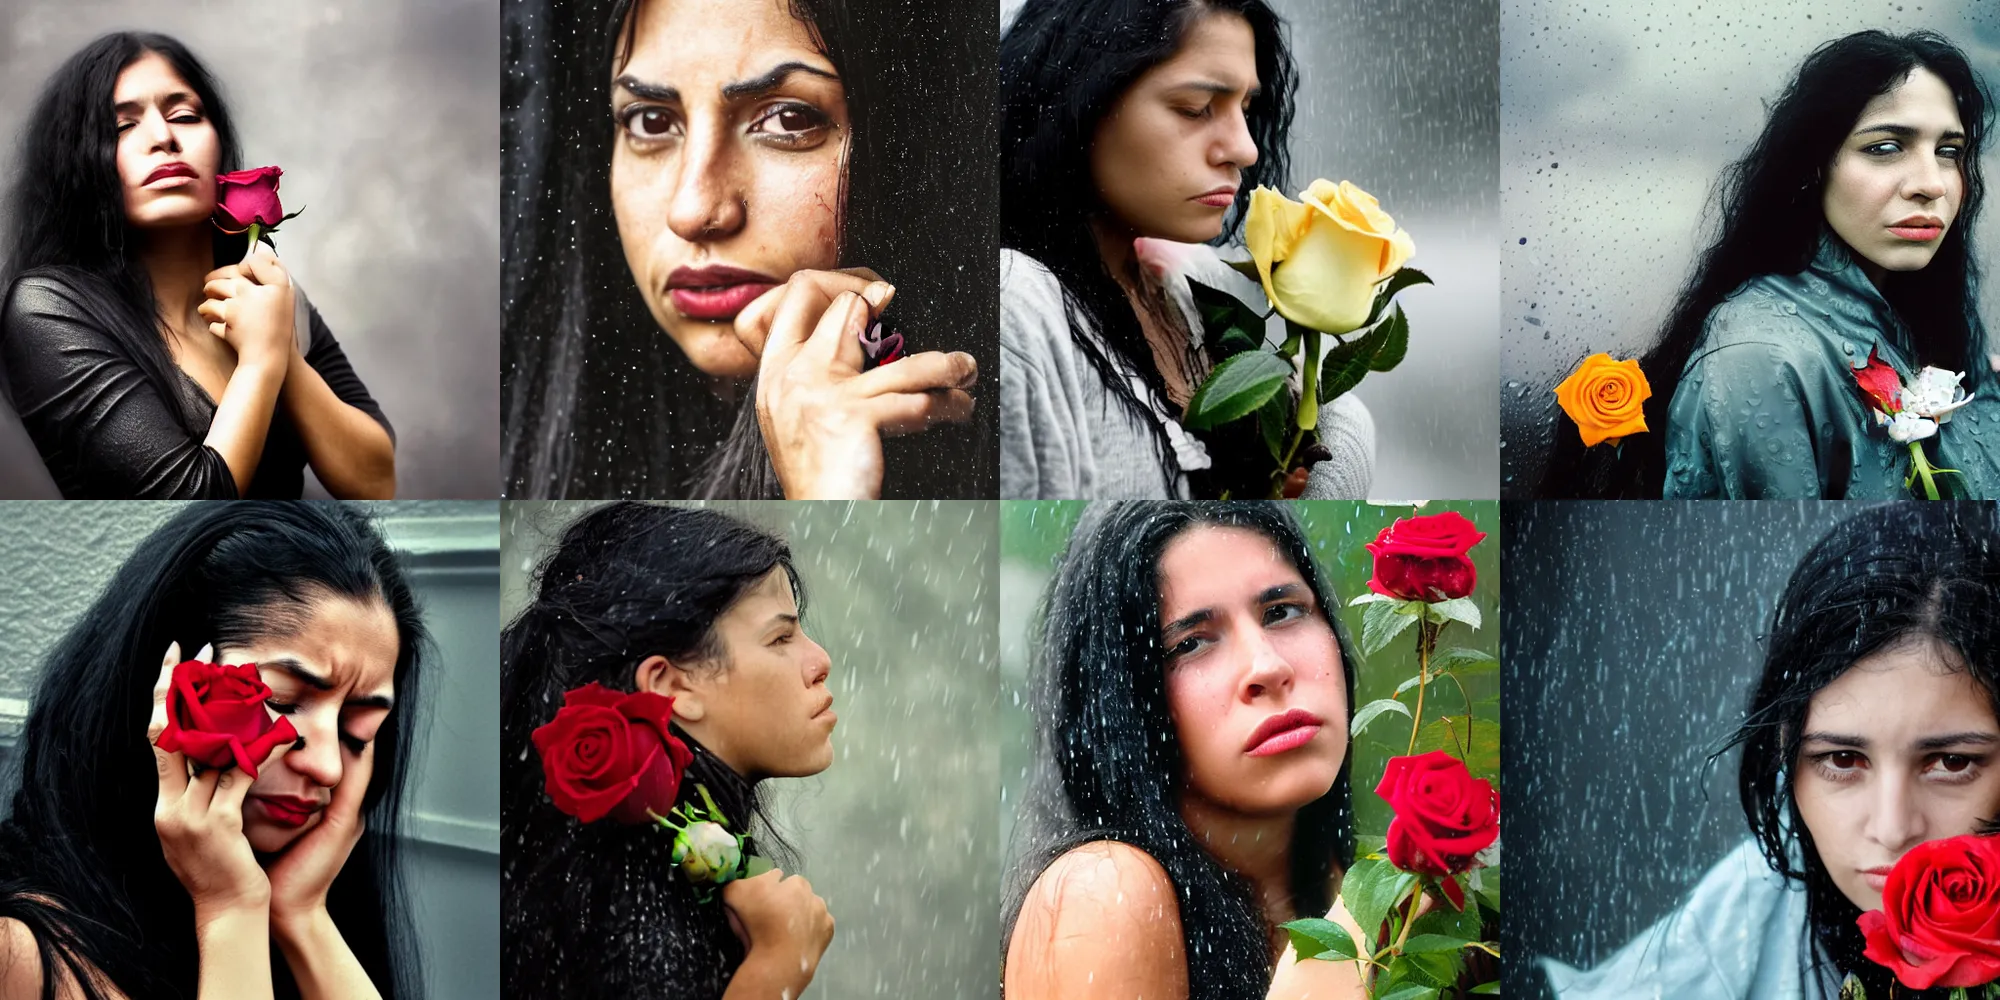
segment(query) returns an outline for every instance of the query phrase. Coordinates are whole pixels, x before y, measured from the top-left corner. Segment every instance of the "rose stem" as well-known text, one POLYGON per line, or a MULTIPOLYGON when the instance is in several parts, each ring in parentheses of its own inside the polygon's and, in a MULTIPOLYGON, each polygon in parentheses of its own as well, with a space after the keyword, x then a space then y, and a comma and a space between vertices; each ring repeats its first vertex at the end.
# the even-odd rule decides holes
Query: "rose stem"
POLYGON ((1438 633, 1428 620, 1429 609, 1427 604, 1424 613, 1424 619, 1420 621, 1420 631, 1418 637, 1419 669, 1419 693, 1416 709, 1412 717, 1412 731, 1406 755, 1413 755, 1420 730, 1426 689, 1429 681, 1428 666, 1432 647, 1436 640, 1438 633))

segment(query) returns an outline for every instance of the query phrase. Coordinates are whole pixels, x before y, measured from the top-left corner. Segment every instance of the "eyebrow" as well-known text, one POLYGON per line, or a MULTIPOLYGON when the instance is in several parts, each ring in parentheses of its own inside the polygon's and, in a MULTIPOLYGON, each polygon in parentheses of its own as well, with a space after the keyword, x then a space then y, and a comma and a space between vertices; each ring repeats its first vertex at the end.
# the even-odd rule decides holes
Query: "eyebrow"
MULTIPOLYGON (((1235 94, 1241 88, 1217 81, 1209 80, 1195 80, 1173 85, 1170 90, 1192 90, 1205 93, 1221 95, 1235 94)), ((1261 94, 1262 89, 1260 84, 1254 84, 1247 90, 1247 95, 1253 98, 1261 94)))
MULTIPOLYGON (((331 691, 335 685, 332 680, 313 672, 295 659, 283 657, 264 660, 261 665, 279 669, 301 682, 319 691, 331 691)), ((352 697, 345 700, 344 705, 349 706, 382 708, 386 710, 393 708, 393 698, 387 695, 374 694, 352 697)))
MULTIPOLYGON (((724 98, 731 100, 762 96, 778 89, 791 74, 801 71, 839 82, 838 74, 802 62, 794 61, 778 65, 760 76, 723 85, 721 91, 724 98)), ((614 84, 643 99, 672 103, 681 101, 680 91, 674 87, 640 80, 629 73, 614 79, 614 84)))
MULTIPOLYGON (((2000 735, 1985 731, 1969 731, 1926 737, 1915 742, 1913 748, 1919 751, 1932 751, 1969 744, 1985 746, 2000 744, 2000 735)), ((1855 735, 1817 732, 1803 735, 1802 745, 1815 742, 1856 749, 1866 749, 1870 744, 1865 737, 1855 735)))
MULTIPOLYGON (((1170 635, 1208 622, 1214 618, 1212 609, 1203 609, 1197 610, 1166 625, 1162 631, 1163 636, 1170 635)), ((1254 601, 1255 604, 1262 605, 1288 597, 1300 596, 1304 590, 1302 584, 1288 583, 1270 587, 1258 593, 1254 601)))
MULTIPOLYGON (((1884 123, 1856 129, 1852 135, 1858 136, 1874 132, 1883 132, 1899 138, 1916 138, 1920 132, 1912 126, 1890 123, 1884 123)), ((1967 136, 1961 130, 1946 130, 1940 137, 1946 139, 1963 139, 1967 136)))
MULTIPOLYGON (((163 105, 171 105, 181 103, 198 103, 193 94, 183 91, 174 91, 165 95, 157 102, 163 105)), ((134 100, 114 103, 114 113, 135 113, 141 111, 146 105, 145 101, 134 100)))

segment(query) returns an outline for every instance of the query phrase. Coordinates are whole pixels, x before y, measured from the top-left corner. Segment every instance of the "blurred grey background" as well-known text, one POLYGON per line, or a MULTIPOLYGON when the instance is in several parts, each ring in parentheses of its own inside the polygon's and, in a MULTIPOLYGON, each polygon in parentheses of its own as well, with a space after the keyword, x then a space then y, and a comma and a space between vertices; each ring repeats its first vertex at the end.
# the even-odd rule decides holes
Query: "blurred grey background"
MULTIPOLYGON (((1608 5, 1584 0, 1505 0, 1501 13, 1502 351, 1503 495, 1524 497, 1537 487, 1559 422, 1553 389, 1586 355, 1600 351, 1631 358, 1653 344, 1697 253, 1715 233, 1712 193, 1724 167, 1743 155, 1764 124, 1766 104, 1777 97, 1805 57, 1821 44, 1858 30, 1935 30, 1957 44, 1991 87, 2000 85, 2000 6, 1988 0, 1762 0, 1726 3, 1690 0, 1608 5)), ((1990 248, 2000 236, 2000 214, 1989 204, 1975 237, 1990 248)), ((1987 325, 2000 323, 2000 287, 1990 280, 1984 290, 1987 325)))
MULTIPOLYGON (((840 713, 833 765, 817 777, 770 782, 776 823, 797 849, 804 871, 838 923, 838 931, 816 974, 809 994, 833 998, 978 998, 998 996, 997 683, 997 503, 988 501, 868 502, 723 501, 705 504, 761 526, 787 539, 807 593, 805 629, 832 657, 830 685, 840 713)), ((509 620, 528 601, 533 569, 565 525, 593 502, 506 502, 502 512, 502 621, 509 620)))
POLYGON ((1501 769, 1508 789, 1506 906, 1501 941, 1506 995, 1529 998, 1548 995, 1533 960, 1543 956, 1590 968, 1673 909, 1706 870, 1749 835, 1736 787, 1738 753, 1707 761, 1736 728, 1762 664, 1762 642, 1772 609, 1798 560, 1831 525, 1869 506, 1861 501, 1507 502, 1502 507, 1502 698, 1507 714, 1501 769))
MULTIPOLYGON (((407 875, 429 996, 441 1000, 488 1000, 499 995, 497 964, 499 886, 498 869, 498 504, 494 501, 387 501, 361 504, 370 510, 391 546, 401 552, 437 649, 424 699, 428 725, 422 729, 404 816, 407 875)), ((0 502, 0 762, 9 766, 44 656, 87 608, 137 545, 184 504, 180 501, 0 502)))
MULTIPOLYGON (((493 0, 319 0, 277 3, 241 0, 0 0, 0 141, 11 147, 47 78, 63 60, 100 34, 120 30, 156 31, 181 39, 216 77, 237 122, 246 166, 277 164, 286 171, 280 191, 287 211, 306 210, 274 236, 286 265, 313 302, 397 432, 398 496, 490 498, 498 491, 498 391, 499 11, 493 0)), ((14 156, 0 150, 0 178, 12 172, 14 156)), ((308 496, 325 496, 309 476, 308 496)), ((0 204, 0 232, 12 228, 0 204)))
MULTIPOLYGON (((1489 381, 1499 368, 1499 259, 1493 248, 1500 237, 1498 108, 1500 98, 1498 0, 1269 0, 1285 20, 1301 79, 1291 141, 1292 183, 1285 195, 1294 198, 1316 177, 1351 181, 1372 195, 1416 241, 1411 264, 1437 282, 1398 295, 1411 323, 1410 355, 1393 373, 1371 373, 1355 393, 1369 406, 1377 426, 1377 464, 1372 496, 1400 498, 1493 498, 1499 489, 1498 387, 1489 381)), ((1002 25, 1009 23, 1022 0, 1000 0, 1002 25)))

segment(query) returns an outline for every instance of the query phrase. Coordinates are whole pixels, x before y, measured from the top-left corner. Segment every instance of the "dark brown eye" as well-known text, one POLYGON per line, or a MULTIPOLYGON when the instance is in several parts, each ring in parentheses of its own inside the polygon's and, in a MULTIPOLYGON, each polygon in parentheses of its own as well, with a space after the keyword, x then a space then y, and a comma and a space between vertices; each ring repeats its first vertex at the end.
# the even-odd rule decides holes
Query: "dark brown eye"
POLYGON ((625 126, 629 134, 636 138, 649 140, 662 138, 671 133, 675 124, 671 113, 661 108, 640 106, 628 110, 625 116, 625 126))

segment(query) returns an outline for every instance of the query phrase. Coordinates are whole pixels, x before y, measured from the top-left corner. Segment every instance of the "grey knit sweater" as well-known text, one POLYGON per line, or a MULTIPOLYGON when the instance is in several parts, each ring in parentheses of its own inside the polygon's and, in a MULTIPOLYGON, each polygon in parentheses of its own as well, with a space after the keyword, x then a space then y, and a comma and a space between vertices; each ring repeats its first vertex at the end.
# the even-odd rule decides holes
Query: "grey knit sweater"
MULTIPOLYGON (((1001 497, 1008 499, 1162 499, 1188 496, 1187 476, 1171 476, 1158 458, 1152 430, 1114 396, 1070 336, 1059 280, 1039 262, 1014 250, 1001 250, 1001 497)), ((1372 481, 1375 440, 1373 420, 1364 404, 1349 393, 1322 407, 1318 433, 1333 457, 1314 466, 1303 499, 1365 498, 1372 481)), ((1198 255, 1188 274, 1173 275, 1166 289, 1194 332, 1201 329, 1186 282, 1189 276, 1261 304, 1264 300, 1253 284, 1229 268, 1211 252, 1198 255)), ((1154 420, 1165 430, 1182 470, 1207 469, 1212 461, 1204 444, 1181 427, 1135 374, 1126 374, 1135 392, 1152 406, 1154 420)))

